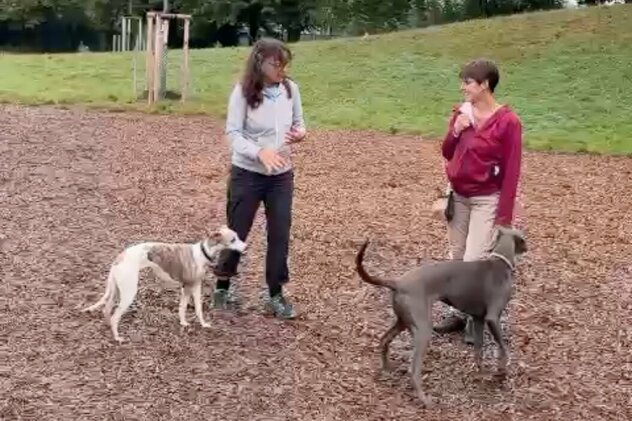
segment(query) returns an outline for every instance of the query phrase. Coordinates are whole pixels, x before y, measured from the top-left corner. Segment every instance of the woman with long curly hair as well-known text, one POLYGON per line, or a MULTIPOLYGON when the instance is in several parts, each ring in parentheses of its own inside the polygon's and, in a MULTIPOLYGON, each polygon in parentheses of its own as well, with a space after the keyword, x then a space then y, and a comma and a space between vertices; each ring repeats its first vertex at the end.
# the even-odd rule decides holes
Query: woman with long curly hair
MULTIPOLYGON (((306 132, 299 89, 298 85, 286 76, 286 67, 291 62, 292 54, 284 43, 275 39, 261 39, 255 43, 248 58, 242 80, 235 85, 229 99, 226 127, 226 134, 230 142, 232 156, 227 197, 227 223, 244 241, 247 237, 260 204, 264 203, 267 229, 267 248, 265 260, 265 278, 269 291, 269 299, 266 303, 266 309, 279 318, 295 318, 295 310, 283 292, 283 285, 289 281, 288 258, 292 208, 294 175, 291 159, 291 145, 304 139, 306 132)), ((235 274, 240 258, 238 253, 226 251, 221 255, 215 270, 217 281, 212 304, 217 308, 227 308, 235 301, 229 292, 230 280, 235 274)))

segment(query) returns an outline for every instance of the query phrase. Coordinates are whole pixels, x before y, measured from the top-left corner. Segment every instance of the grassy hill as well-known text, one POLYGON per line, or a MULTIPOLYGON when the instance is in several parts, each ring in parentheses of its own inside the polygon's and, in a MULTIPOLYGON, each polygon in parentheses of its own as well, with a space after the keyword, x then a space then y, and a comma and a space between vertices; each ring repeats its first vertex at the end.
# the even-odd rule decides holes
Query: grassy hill
MULTIPOLYGON (((304 42, 292 46, 296 56, 290 73, 301 85, 306 117, 311 127, 372 129, 421 133, 426 137, 442 136, 451 104, 459 100, 457 72, 460 64, 474 57, 485 56, 498 61, 502 73, 498 92, 499 100, 510 103, 523 119, 526 143, 530 148, 611 153, 632 153, 632 5, 536 13, 468 22, 370 37, 366 39, 341 39, 323 42, 304 42)), ((143 108, 145 103, 135 101, 132 92, 132 54, 88 53, 61 55, 4 55, 0 57, 0 100, 31 103, 76 103, 143 108)), ((222 117, 232 82, 238 77, 247 48, 192 50, 191 61, 193 99, 183 109, 177 104, 163 104, 160 110, 176 112, 203 112, 222 117)), ((170 51, 170 70, 175 73, 179 65, 179 51, 170 51)), ((138 56, 142 67, 145 57, 138 56)))

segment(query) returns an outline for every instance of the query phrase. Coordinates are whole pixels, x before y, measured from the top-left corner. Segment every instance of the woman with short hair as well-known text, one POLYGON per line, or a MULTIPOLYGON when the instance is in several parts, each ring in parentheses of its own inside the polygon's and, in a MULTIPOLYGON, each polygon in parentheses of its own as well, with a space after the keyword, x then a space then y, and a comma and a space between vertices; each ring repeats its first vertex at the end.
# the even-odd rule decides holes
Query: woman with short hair
MULTIPOLYGON (((516 194, 520 176, 522 148, 522 125, 518 116, 508 105, 497 102, 494 93, 500 78, 496 64, 489 60, 477 59, 466 64, 460 72, 461 88, 465 101, 454 108, 442 146, 442 155, 447 160, 446 171, 452 194, 452 216, 447 226, 451 259, 468 261, 486 258, 491 251, 496 226, 512 226, 516 194)), ((441 334, 466 328, 465 342, 473 343, 471 332, 463 314, 451 308, 447 317, 433 329, 441 334)))

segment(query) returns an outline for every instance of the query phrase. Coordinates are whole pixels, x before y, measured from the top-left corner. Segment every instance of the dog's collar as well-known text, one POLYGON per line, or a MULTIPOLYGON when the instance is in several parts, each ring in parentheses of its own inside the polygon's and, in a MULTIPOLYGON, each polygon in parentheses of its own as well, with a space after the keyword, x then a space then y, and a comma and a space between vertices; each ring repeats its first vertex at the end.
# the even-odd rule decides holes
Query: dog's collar
POLYGON ((202 241, 201 243, 200 241, 200 246, 202 253, 209 262, 212 263, 214 262, 214 259, 209 255, 204 246, 204 241, 202 241))
POLYGON ((511 261, 506 257, 498 253, 493 252, 489 254, 491 255, 490 256, 496 257, 500 259, 512 270, 516 269, 515 268, 511 261))

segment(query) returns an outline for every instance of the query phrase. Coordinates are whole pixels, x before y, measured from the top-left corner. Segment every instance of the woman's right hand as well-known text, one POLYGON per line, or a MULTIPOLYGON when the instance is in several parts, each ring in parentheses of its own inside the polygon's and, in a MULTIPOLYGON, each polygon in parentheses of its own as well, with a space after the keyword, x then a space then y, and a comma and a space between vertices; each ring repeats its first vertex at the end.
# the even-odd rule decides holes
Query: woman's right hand
POLYGON ((459 114, 455 121, 454 126, 454 133, 457 137, 461 132, 471 125, 470 119, 469 119, 467 115, 463 114, 459 114))
POLYGON ((279 169, 283 168, 286 164, 285 160, 274 150, 264 148, 259 151, 258 156, 259 160, 261 161, 266 168, 268 172, 273 172, 271 171, 275 169, 279 169))

